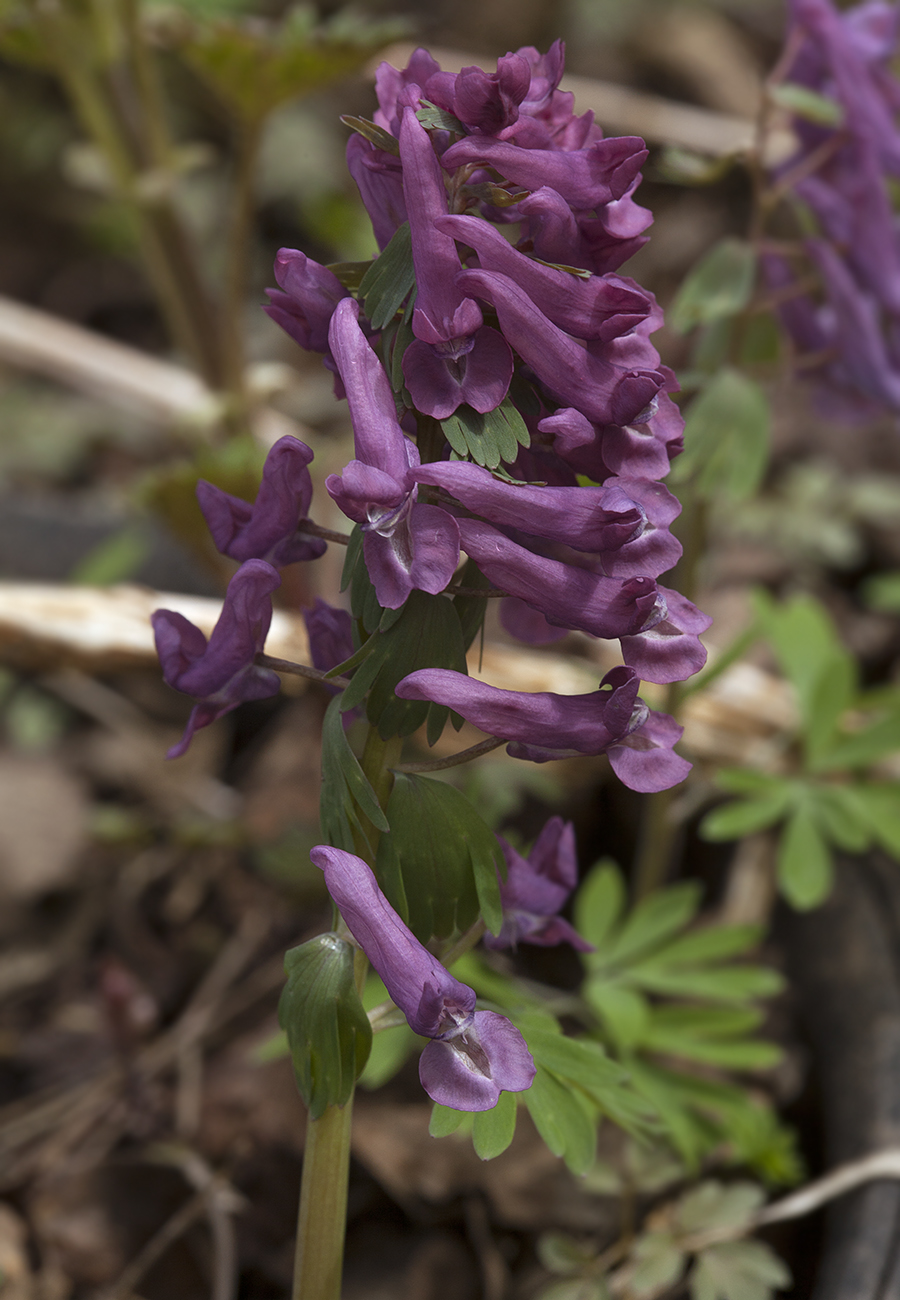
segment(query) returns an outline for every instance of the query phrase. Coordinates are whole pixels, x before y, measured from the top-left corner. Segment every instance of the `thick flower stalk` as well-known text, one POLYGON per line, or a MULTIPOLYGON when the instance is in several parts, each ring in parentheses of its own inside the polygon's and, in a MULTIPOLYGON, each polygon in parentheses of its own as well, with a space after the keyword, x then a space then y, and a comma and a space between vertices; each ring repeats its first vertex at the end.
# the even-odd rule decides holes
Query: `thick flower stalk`
POLYGON ((502 1091, 519 1092, 530 1087, 536 1069, 521 1034, 507 1018, 490 1011, 475 1011, 476 995, 470 987, 455 979, 415 937, 386 900, 370 867, 356 855, 326 846, 313 848, 310 859, 324 871, 327 888, 348 927, 382 979, 390 995, 416 1033, 431 1039, 420 1057, 419 1072, 422 1085, 435 1102, 460 1110, 479 1111, 494 1108, 502 1091))
POLYGON ((900 243, 892 193, 900 174, 899 81, 891 68, 900 46, 900 12, 895 5, 873 0, 840 12, 830 0, 789 0, 784 79, 822 96, 834 106, 832 123, 797 116, 793 123, 799 149, 773 176, 799 204, 818 229, 798 248, 802 261, 771 251, 762 259, 767 280, 779 296, 781 319, 806 365, 832 398, 840 396, 848 412, 869 415, 883 408, 900 411, 900 243), (813 271, 822 287, 815 296, 803 291, 799 282, 813 271))

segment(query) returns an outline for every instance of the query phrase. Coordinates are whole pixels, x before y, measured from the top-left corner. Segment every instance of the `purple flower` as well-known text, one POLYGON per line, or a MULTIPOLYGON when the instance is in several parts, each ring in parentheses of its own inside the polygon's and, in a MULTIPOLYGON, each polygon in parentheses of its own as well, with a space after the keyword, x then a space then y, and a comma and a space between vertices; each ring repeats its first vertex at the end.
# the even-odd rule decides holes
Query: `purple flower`
POLYGON ((482 135, 472 135, 456 142, 444 152, 441 161, 446 170, 452 171, 460 167, 479 165, 494 168, 505 179, 532 191, 545 186, 554 190, 575 209, 591 209, 622 197, 632 185, 647 155, 643 140, 637 137, 613 137, 596 141, 584 148, 558 152, 544 148, 528 148, 482 135))
POLYGON ((353 635, 353 619, 348 611, 331 606, 321 598, 316 598, 314 607, 304 609, 302 613, 309 640, 310 654, 313 666, 321 671, 326 672, 349 659, 354 654, 353 635))
POLYGON ((646 575, 655 576, 674 566, 681 553, 681 546, 667 528, 681 510, 676 498, 661 485, 638 479, 610 479, 604 486, 561 487, 514 484, 499 479, 482 467, 466 462, 432 462, 414 471, 416 480, 444 488, 468 508, 501 528, 508 527, 551 541, 565 543, 577 550, 598 552, 604 574, 617 577, 646 575))
POLYGON ((614 271, 648 241, 641 232, 652 222, 652 213, 637 205, 628 193, 620 199, 602 206, 597 212, 574 212, 566 201, 554 190, 545 186, 535 190, 510 210, 522 218, 522 241, 527 243, 535 255, 545 261, 585 268, 599 274, 614 271))
POLYGON ((557 626, 585 631, 602 638, 633 636, 665 616, 665 605, 659 598, 655 581, 645 576, 617 580, 538 554, 519 545, 490 525, 475 520, 459 519, 461 545, 493 585, 525 601, 557 626))
POLYGON ((532 70, 527 59, 520 53, 509 53, 497 60, 497 73, 489 74, 477 67, 465 67, 457 74, 441 72, 432 75, 425 85, 425 97, 451 113, 472 130, 494 136, 518 121, 520 105, 530 90, 532 70))
POLYGON ((640 419, 623 426, 609 425, 598 427, 579 411, 570 407, 560 409, 539 422, 539 432, 553 434, 553 450, 578 472, 601 482, 613 473, 632 478, 658 479, 668 474, 671 460, 683 450, 683 418, 679 408, 667 393, 661 392, 640 419))
POLYGON ((335 310, 329 335, 332 352, 345 387, 354 429, 357 458, 348 463, 341 475, 329 475, 325 487, 346 515, 361 525, 364 532, 364 558, 380 604, 385 608, 399 609, 413 589, 439 594, 451 579, 459 558, 459 535, 457 523, 444 509, 416 502, 417 487, 413 473, 419 464, 418 448, 402 433, 386 373, 358 325, 358 305, 349 298, 335 310))
POLYGON ((473 248, 478 255, 481 269, 498 272, 510 278, 538 305, 546 317, 561 329, 581 339, 607 341, 631 330, 650 314, 654 299, 628 278, 613 276, 583 278, 536 261, 513 248, 498 230, 482 219, 464 215, 449 215, 435 219, 436 229, 473 248))
POLYGON ((348 292, 333 273, 296 249, 281 248, 276 257, 274 274, 281 290, 268 289, 270 304, 262 308, 274 320, 305 350, 328 354, 328 330, 331 317, 338 302, 348 296, 348 292))
POLYGON ((409 216, 412 251, 416 275, 416 301, 412 322, 415 338, 403 356, 403 374, 417 409, 436 419, 448 418, 464 401, 482 414, 495 408, 505 397, 513 371, 513 355, 501 334, 484 326, 481 311, 474 299, 462 295, 455 282, 461 268, 454 238, 442 232, 436 221, 447 214, 447 197, 442 171, 427 133, 418 121, 412 108, 404 108, 399 138, 405 200, 409 216))
POLYGON ((577 884, 577 859, 573 824, 557 816, 547 822, 527 858, 523 858, 503 837, 497 836, 507 864, 507 879, 499 884, 503 909, 503 924, 499 936, 486 935, 483 942, 491 949, 514 947, 520 942, 546 946, 567 942, 580 951, 593 951, 593 946, 581 937, 568 921, 556 915, 577 884))
POLYGON ((398 697, 444 703, 486 733, 511 741, 506 750, 511 756, 538 762, 579 755, 607 753, 613 770, 628 787, 645 793, 665 789, 683 780, 692 765, 671 751, 683 731, 668 714, 652 713, 638 697, 639 677, 631 667, 616 667, 604 676, 598 691, 586 695, 562 696, 551 693, 529 693, 503 690, 450 670, 424 668, 405 677, 394 690, 398 697))
POLYGON ((263 650, 272 615, 271 593, 281 585, 278 573, 269 563, 253 558, 242 565, 228 585, 222 612, 208 642, 204 634, 181 614, 161 608, 151 615, 157 648, 166 684, 198 699, 180 742, 168 751, 167 758, 179 757, 187 750, 194 733, 246 701, 263 699, 279 693, 280 681, 276 673, 255 664, 255 656, 263 650))
POLYGON ((506 1018, 489 1011, 475 1011, 475 990, 455 979, 415 937, 385 899, 368 864, 353 854, 326 846, 317 846, 310 853, 311 861, 324 871, 327 888, 353 935, 384 982, 388 992, 415 1032, 432 1040, 421 1054, 419 1070, 422 1085, 435 1102, 460 1110, 475 1111, 493 1109, 503 1091, 518 1092, 530 1088, 535 1072, 533 1060, 519 1031, 506 1018))
POLYGON ((372 223, 373 231, 380 250, 384 249, 398 229, 407 218, 401 164, 395 156, 372 145, 357 133, 352 133, 347 143, 346 156, 348 169, 359 190, 361 198, 372 223))
POLYGON ((313 491, 311 478, 307 467, 313 458, 313 451, 301 441, 289 435, 278 440, 271 448, 265 462, 259 491, 253 506, 204 480, 198 482, 196 491, 200 506, 217 548, 221 553, 239 561, 255 558, 265 560, 276 567, 317 558, 326 550, 326 543, 321 539, 298 532, 298 528, 307 517, 313 491))
POLYGON ((613 351, 618 342, 583 344, 557 327, 513 280, 499 273, 473 269, 461 272, 456 280, 462 289, 490 303, 496 311, 502 333, 513 348, 544 384, 547 390, 563 404, 574 406, 592 420, 602 424, 626 424, 638 419, 667 381, 656 365, 657 353, 642 339, 637 348, 646 352, 649 365, 634 369, 631 357, 626 358, 613 351))

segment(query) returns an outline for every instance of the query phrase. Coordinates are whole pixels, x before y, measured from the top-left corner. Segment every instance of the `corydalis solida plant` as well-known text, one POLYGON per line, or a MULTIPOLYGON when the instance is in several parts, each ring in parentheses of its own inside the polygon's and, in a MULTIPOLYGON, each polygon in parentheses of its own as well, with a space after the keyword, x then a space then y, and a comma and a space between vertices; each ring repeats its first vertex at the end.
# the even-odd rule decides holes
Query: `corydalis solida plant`
MULTIPOLYGON (((558 89, 564 54, 558 41, 545 56, 528 47, 500 59, 495 75, 473 68, 449 75, 422 49, 402 71, 382 64, 376 79, 379 106, 372 123, 356 120, 347 157, 383 253, 373 264, 321 267, 296 249, 279 252, 268 312, 302 347, 321 353, 354 425, 354 456, 325 488, 353 525, 345 571, 353 619, 319 604, 309 620, 313 662, 324 671, 341 659, 343 688, 326 715, 321 825, 330 843, 312 851, 342 917, 333 936, 304 957, 295 949, 283 1015, 316 1136, 306 1160, 300 1234, 306 1250, 322 1252, 335 1231, 316 1219, 319 1193, 345 1170, 346 1104, 366 1048, 351 968, 362 978, 365 953, 414 1030, 429 1037, 419 1077, 440 1103, 480 1112, 530 1085, 535 1066, 518 1029, 495 1011, 475 1011, 475 992, 452 977, 425 945, 459 956, 489 928, 494 944, 571 940, 573 931, 556 915, 575 881, 569 830, 552 825, 529 860, 511 856, 453 787, 408 777, 394 785, 402 740, 425 723, 432 744, 453 709, 527 762, 606 753, 622 782, 638 791, 658 791, 681 781, 690 765, 673 751, 682 729, 639 699, 640 681, 681 682, 703 665, 706 618, 686 598, 657 582, 681 554, 669 527, 680 507, 660 481, 681 448, 681 418, 670 394, 677 385, 649 340, 663 319, 653 296, 617 269, 643 243, 651 215, 633 200, 646 150, 636 137, 610 139, 558 89), (500 597, 503 626, 524 641, 545 642, 572 630, 619 642, 623 662, 581 697, 501 690, 467 676, 464 651, 478 633, 487 597, 500 597), (435 851, 443 855, 437 896, 413 818, 399 813, 419 800, 435 817, 435 851), (347 744, 338 715, 364 707, 369 730, 360 765, 347 744)), ((309 448, 285 438, 269 454, 254 507, 202 486, 199 497, 218 548, 243 562, 210 642, 163 610, 155 618, 166 680, 200 700, 185 735, 259 692, 261 638, 279 565, 320 553, 321 533, 310 520, 309 448)))

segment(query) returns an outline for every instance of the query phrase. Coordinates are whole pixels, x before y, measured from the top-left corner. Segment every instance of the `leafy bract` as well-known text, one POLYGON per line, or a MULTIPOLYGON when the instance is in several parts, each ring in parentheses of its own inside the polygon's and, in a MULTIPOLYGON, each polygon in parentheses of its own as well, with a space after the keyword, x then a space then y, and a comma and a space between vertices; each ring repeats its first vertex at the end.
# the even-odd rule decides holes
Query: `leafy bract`
POLYGON ((470 928, 480 911, 491 930, 498 934, 503 922, 497 871, 506 867, 498 839, 461 792, 445 782, 411 774, 397 773, 387 808, 391 831, 379 841, 376 870, 389 901, 423 943, 434 937, 444 938, 470 928))
POLYGON ((415 284, 415 278, 409 221, 401 224, 385 248, 372 264, 362 279, 359 289, 360 300, 364 302, 364 310, 374 329, 381 329, 390 322, 415 284))
POLYGON ((349 1100, 355 1081, 366 1063, 372 1040, 372 1030, 355 985, 353 947, 334 933, 321 935, 287 952, 285 958, 287 981, 279 1002, 279 1022, 287 1037, 299 1089, 312 1117, 319 1118, 328 1106, 342 1106, 349 1100))
POLYGON ((353 831, 364 839, 368 838, 367 822, 382 833, 391 829, 373 790, 346 738, 340 714, 341 697, 335 697, 328 706, 323 722, 322 741, 322 785, 320 797, 320 820, 323 837, 328 844, 356 854, 358 847, 353 831))

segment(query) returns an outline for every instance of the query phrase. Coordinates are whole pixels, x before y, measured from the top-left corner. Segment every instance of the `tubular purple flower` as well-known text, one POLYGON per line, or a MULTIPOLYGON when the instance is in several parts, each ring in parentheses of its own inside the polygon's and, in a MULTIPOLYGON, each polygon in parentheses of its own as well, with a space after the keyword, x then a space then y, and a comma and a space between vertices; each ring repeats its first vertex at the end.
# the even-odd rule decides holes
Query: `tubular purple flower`
POLYGON ((469 509, 485 517, 498 527, 509 527, 551 541, 565 543, 577 550, 599 552, 604 573, 608 576, 656 576, 676 564, 682 548, 666 529, 682 508, 675 497, 662 486, 637 479, 613 479, 598 487, 544 487, 510 483, 499 479, 482 467, 466 462, 431 462, 412 471, 418 482, 442 487, 469 509))
POLYGON ((204 634, 181 614, 163 608, 150 615, 165 683, 200 700, 191 714, 181 741, 168 751, 167 758, 179 757, 187 750, 194 733, 246 701, 263 699, 279 693, 280 681, 276 673, 255 664, 255 656, 263 650, 272 615, 271 593, 280 586, 280 576, 270 564, 253 558, 242 565, 228 585, 222 612, 208 642, 204 634))
POLYGON ((477 67, 465 67, 457 74, 442 72, 432 75, 424 86, 426 98, 450 112, 473 131, 493 136, 514 124, 519 118, 519 106, 528 94, 532 78, 532 70, 528 60, 519 53, 508 53, 497 61, 497 73, 490 74, 477 67))
POLYGON ((458 141, 446 150, 440 161, 446 170, 453 171, 460 167, 480 164, 494 168, 506 179, 531 191, 545 186, 554 190, 575 209, 592 209, 623 196, 633 183, 648 154, 643 141, 637 137, 612 137, 596 141, 585 148, 566 151, 526 148, 483 135, 472 135, 458 141))
POLYGON ((435 220, 436 229, 473 248, 478 255, 481 269, 498 272, 510 278, 538 305, 546 317, 561 329, 581 339, 607 341, 631 330, 649 315, 653 299, 630 280, 613 276, 584 278, 537 262, 514 249, 498 230, 482 219, 463 215, 449 215, 435 220))
POLYGON ((666 616, 665 604, 658 594, 656 582, 648 576, 614 579, 527 550, 487 524, 476 520, 459 519, 461 545, 493 585, 522 600, 541 613, 553 625, 584 631, 601 638, 633 636, 666 616))
POLYGON ((513 757, 540 762, 571 756, 608 754, 614 771, 629 788, 649 793, 679 783, 692 765, 670 751, 684 731, 666 714, 652 713, 637 695, 640 681, 633 669, 621 665, 606 674, 597 692, 575 696, 502 690, 448 669, 421 669, 407 676, 394 688, 398 697, 446 704, 484 732, 508 740, 507 753, 513 757))
POLYGON ((325 673, 350 658, 354 654, 353 634, 353 619, 348 611, 331 606, 321 598, 316 598, 314 607, 303 609, 302 614, 309 639, 310 655, 314 667, 325 673))
POLYGON ((562 408, 539 422, 538 431, 553 434, 553 451, 576 471, 601 482, 613 473, 632 478, 660 479, 668 473, 673 459, 682 451, 684 421, 679 408, 667 393, 661 392, 651 405, 646 419, 623 426, 610 425, 598 427, 575 408, 562 408))
POLYGON ((328 354, 328 331, 330 320, 337 303, 348 296, 348 292, 333 273, 298 250, 283 248, 277 254, 275 264, 275 276, 281 290, 267 290, 271 303, 262 309, 274 320, 305 350, 328 354))
POLYGON ((628 196, 602 207, 599 216, 581 212, 576 214, 556 191, 546 186, 535 190, 515 206, 514 212, 522 217, 522 242, 527 241, 535 255, 545 261, 584 268, 597 273, 613 272, 648 241, 640 232, 652 222, 652 215, 628 196))
POLYGON ((346 156, 348 169, 359 190, 360 196, 372 223, 373 231, 379 249, 383 250, 407 217, 401 165, 398 159, 385 151, 377 149, 357 133, 352 133, 347 143, 346 156))
POLYGON ((459 536, 457 522, 441 508, 416 502, 417 485, 411 471, 419 465, 419 451, 403 433, 397 420, 395 403, 386 374, 358 326, 359 306, 349 298, 335 309, 328 338, 345 388, 354 429, 357 458, 348 464, 341 475, 329 475, 325 486, 342 511, 364 528, 364 558, 381 606, 399 609, 413 588, 437 594, 449 583, 459 559, 459 536))
POLYGON ((555 816, 546 823, 527 858, 522 857, 503 837, 497 836, 507 864, 507 880, 499 882, 503 911, 503 924, 499 936, 485 934, 484 946, 497 950, 516 946, 520 942, 550 947, 566 941, 580 951, 593 951, 593 946, 580 936, 570 923, 557 914, 577 884, 577 858, 573 824, 555 816))
POLYGON ((454 978, 415 937, 386 900, 369 866, 357 856, 336 848, 317 846, 310 853, 312 862, 323 870, 328 890, 353 935, 384 982, 386 989, 415 1032, 431 1039, 420 1059, 420 1080, 433 1100, 456 1109, 474 1111, 492 1109, 503 1090, 516 1092, 529 1088, 536 1069, 521 1034, 507 1019, 492 1012, 475 1012, 475 991, 454 978))
POLYGON ((203 479, 198 482, 196 491, 200 506, 216 547, 221 553, 241 562, 253 558, 265 560, 276 567, 317 558, 326 550, 326 541, 297 531, 307 517, 313 491, 311 478, 307 467, 313 458, 313 451, 300 440, 288 435, 278 440, 269 451, 264 465, 259 492, 253 505, 228 493, 203 479))
POLYGON ((661 371, 640 370, 634 371, 613 364, 591 349, 610 348, 615 344, 582 344, 553 324, 519 286, 505 275, 480 270, 466 270, 456 278, 461 288, 489 302, 496 310, 502 334, 522 359, 561 403, 574 406, 592 420, 602 424, 627 424, 637 419, 653 400, 666 381, 661 371))
MULTIPOLYGON (((403 111, 399 139, 405 201, 409 218, 413 260, 415 268, 417 293, 413 317, 413 331, 418 339, 430 345, 444 345, 457 340, 468 340, 483 323, 482 314, 476 302, 460 293, 454 281, 460 265, 454 239, 435 227, 435 219, 448 213, 447 196, 440 164, 434 152, 427 132, 417 119, 413 108, 407 106, 403 111)), ((447 351, 448 358, 455 359, 455 352, 447 351)))
POLYGON ((699 635, 708 629, 712 620, 676 590, 656 586, 659 596, 665 604, 665 617, 642 630, 639 635, 620 637, 620 645, 625 663, 637 671, 643 680, 663 684, 685 680, 704 667, 708 652, 699 640, 699 635))

